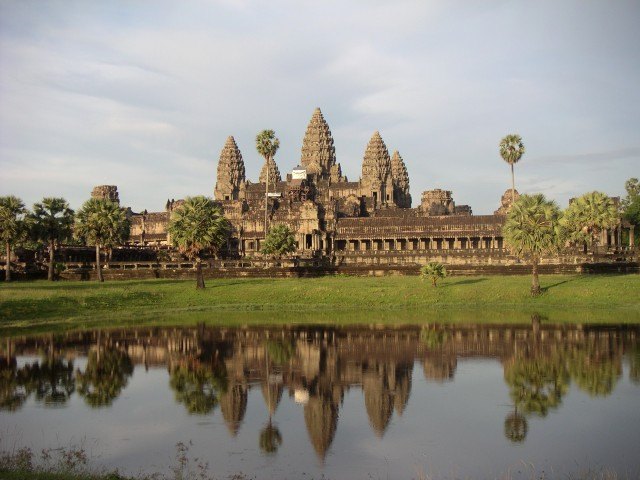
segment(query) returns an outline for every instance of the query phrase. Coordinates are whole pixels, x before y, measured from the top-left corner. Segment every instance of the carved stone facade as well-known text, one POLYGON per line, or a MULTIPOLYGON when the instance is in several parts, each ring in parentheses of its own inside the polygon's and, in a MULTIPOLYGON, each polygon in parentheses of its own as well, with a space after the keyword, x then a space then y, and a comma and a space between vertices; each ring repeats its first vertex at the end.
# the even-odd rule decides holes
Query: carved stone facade
MULTIPOLYGON (((360 181, 347 181, 338 162, 331 131, 320 109, 315 109, 303 137, 300 158, 289 163, 295 166, 283 179, 274 158, 264 162, 257 184, 246 179, 243 158, 232 136, 227 139, 219 158, 214 193, 232 227, 224 257, 237 258, 259 256, 265 236, 265 188, 267 169, 269 173, 268 225, 285 224, 294 232, 298 247, 297 256, 339 258, 348 263, 376 262, 375 257, 395 252, 430 255, 446 250, 448 255, 473 251, 490 255, 504 249, 501 232, 504 220, 505 194, 502 207, 494 215, 474 216, 469 205, 456 205, 451 191, 438 189, 422 192, 420 206, 411 209, 410 179, 404 160, 396 149, 391 157, 379 131, 374 132, 364 151, 360 181)), ((139 245, 152 244, 157 245, 168 244, 166 226, 172 210, 179 202, 168 202, 164 212, 136 214, 132 220, 132 242, 139 245)))

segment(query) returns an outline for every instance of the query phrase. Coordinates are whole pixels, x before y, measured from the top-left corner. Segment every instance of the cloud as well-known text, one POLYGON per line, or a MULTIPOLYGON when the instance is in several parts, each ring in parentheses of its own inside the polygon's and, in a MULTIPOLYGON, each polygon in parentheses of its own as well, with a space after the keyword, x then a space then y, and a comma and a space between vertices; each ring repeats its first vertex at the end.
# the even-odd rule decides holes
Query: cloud
POLYGON ((331 127, 341 168, 353 181, 359 178, 363 152, 372 132, 379 129, 389 149, 398 149, 407 163, 415 205, 422 191, 436 186, 453 190, 460 203, 470 203, 477 213, 493 211, 508 182, 508 173, 495 148, 500 138, 514 130, 522 134, 528 151, 515 172, 523 188, 540 189, 549 195, 575 195, 587 190, 622 191, 625 178, 635 175, 640 153, 634 142, 640 123, 638 114, 640 71, 635 50, 640 38, 635 22, 640 8, 632 2, 610 5, 540 2, 534 6, 502 1, 464 2, 406 1, 304 2, 289 0, 272 3, 225 0, 157 3, 75 2, 72 7, 53 2, 37 6, 26 2, 3 2, 0 15, 0 189, 5 193, 10 178, 12 191, 31 203, 56 184, 60 194, 80 203, 96 183, 119 184, 121 197, 137 210, 162 208, 167 197, 212 192, 218 155, 228 134, 234 135, 244 156, 249 177, 255 181, 262 162, 252 143, 258 130, 274 128, 282 143, 276 159, 283 173, 298 163, 302 138, 313 109, 320 105, 331 127))

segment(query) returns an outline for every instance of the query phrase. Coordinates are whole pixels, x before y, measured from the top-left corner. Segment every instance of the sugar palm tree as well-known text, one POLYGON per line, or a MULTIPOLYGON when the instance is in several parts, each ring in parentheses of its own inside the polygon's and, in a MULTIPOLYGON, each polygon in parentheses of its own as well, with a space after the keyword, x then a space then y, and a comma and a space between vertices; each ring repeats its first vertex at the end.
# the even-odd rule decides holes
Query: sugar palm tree
POLYGON ((522 195, 513 205, 507 216, 503 229, 504 240, 513 253, 529 262, 532 267, 532 279, 531 294, 535 296, 540 294, 540 288, 538 274, 538 267, 540 260, 543 255, 554 253, 558 250, 561 240, 559 222, 561 214, 556 203, 548 200, 541 194, 534 195, 522 195))
POLYGON ((446 268, 441 263, 437 262, 431 262, 421 267, 420 272, 422 279, 430 278, 432 283, 433 288, 437 286, 437 280, 440 279, 445 278, 447 274, 446 268))
POLYGON ((104 282, 100 262, 100 253, 102 247, 110 248, 115 245, 122 243, 128 238, 130 224, 125 212, 118 204, 109 200, 92 198, 83 204, 82 208, 77 212, 74 230, 75 236, 90 244, 94 243, 96 251, 96 265, 98 281, 104 282))
POLYGON ((74 217, 74 212, 70 209, 68 204, 64 198, 55 198, 47 197, 42 200, 42 202, 34 204, 32 215, 30 215, 33 235, 37 240, 48 243, 49 253, 48 280, 54 281, 54 253, 59 244, 72 236, 72 228, 74 217))
POLYGON ((177 247, 181 253, 185 254, 189 259, 196 261, 197 288, 201 289, 205 287, 202 269, 202 255, 212 249, 217 250, 225 242, 230 230, 229 223, 223 216, 221 208, 214 204, 212 200, 203 196, 186 197, 183 204, 172 212, 168 229, 173 245, 177 247))
POLYGON ((256 137, 256 148, 259 154, 265 159, 267 166, 266 186, 265 193, 265 224, 264 228, 265 232, 265 239, 267 233, 268 211, 269 172, 269 163, 274 157, 280 145, 279 139, 276 138, 274 130, 262 130, 256 137))
POLYGON ((11 281, 11 270, 10 261, 12 247, 25 236, 26 230, 25 216, 27 212, 24 204, 21 199, 12 195, 0 197, 0 239, 4 242, 6 249, 5 281, 11 281))
POLYGON ((515 202, 515 192, 514 169, 514 164, 517 163, 525 152, 525 148, 521 137, 516 134, 510 134, 501 139, 499 146, 500 154, 504 161, 508 163, 511 167, 512 185, 512 202, 515 202))
POLYGON ((602 192, 593 191, 573 200, 565 211, 561 223, 565 234, 570 243, 577 244, 583 242, 588 245, 597 244, 598 237, 601 232, 606 229, 615 227, 619 222, 620 215, 612 199, 602 192))

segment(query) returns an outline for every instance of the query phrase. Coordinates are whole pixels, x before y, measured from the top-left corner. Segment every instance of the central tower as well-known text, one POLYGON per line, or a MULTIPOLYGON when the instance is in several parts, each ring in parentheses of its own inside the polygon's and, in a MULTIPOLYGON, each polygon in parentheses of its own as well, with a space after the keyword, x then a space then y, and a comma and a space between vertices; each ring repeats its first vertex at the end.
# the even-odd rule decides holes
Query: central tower
POLYGON ((320 108, 316 108, 308 125, 303 140, 301 155, 301 165, 306 169, 307 173, 313 176, 313 180, 330 180, 334 182, 342 181, 342 177, 340 165, 336 161, 335 149, 333 139, 328 125, 324 118, 320 108))

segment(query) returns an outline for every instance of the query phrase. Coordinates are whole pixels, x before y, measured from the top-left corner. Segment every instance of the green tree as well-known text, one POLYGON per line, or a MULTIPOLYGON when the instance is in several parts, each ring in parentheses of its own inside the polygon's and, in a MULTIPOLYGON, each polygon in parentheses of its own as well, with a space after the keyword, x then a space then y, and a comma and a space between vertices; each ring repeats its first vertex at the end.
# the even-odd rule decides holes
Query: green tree
POLYGON ((265 223, 264 228, 266 237, 268 229, 267 227, 268 223, 268 203, 269 181, 269 170, 270 172, 269 164, 273 159, 280 145, 279 139, 276 138, 274 130, 262 130, 256 137, 256 148, 259 154, 265 159, 267 166, 267 172, 265 194, 265 223))
POLYGON ((517 163, 525 152, 525 147, 520 136, 516 134, 509 134, 500 140, 499 148, 500 154, 504 161, 508 163, 511 167, 512 185, 512 202, 515 202, 515 191, 514 168, 515 163, 517 163))
MULTIPOLYGON (((627 192, 627 196, 621 202, 624 218, 631 224, 635 226, 640 225, 640 183, 637 178, 630 178, 625 184, 625 188, 627 192)), ((640 239, 640 234, 636 238, 636 244, 640 239)))
POLYGON ((229 223, 224 217, 220 207, 214 204, 212 200, 203 196, 186 197, 183 204, 172 212, 168 228, 172 244, 176 247, 191 260, 196 260, 197 289, 205 289, 202 267, 202 256, 210 251, 219 249, 227 239, 230 230, 229 223))
POLYGON ((129 221, 124 210, 116 203, 109 200, 92 198, 83 204, 82 208, 76 213, 76 222, 74 228, 74 233, 76 237, 81 239, 88 244, 94 244, 96 251, 96 265, 98 281, 104 282, 100 262, 100 254, 103 247, 110 248, 115 245, 123 243, 128 238, 130 225, 129 221))
POLYGON ((32 234, 33 238, 42 242, 47 243, 49 251, 48 280, 54 281, 54 260, 55 250, 59 247, 60 243, 65 241, 72 237, 72 227, 74 219, 74 212, 70 209, 68 204, 64 198, 56 198, 46 197, 39 203, 34 204, 33 211, 30 215, 32 234))
POLYGON ((11 267, 10 263, 12 246, 13 247, 26 237, 27 225, 25 218, 27 212, 23 201, 12 195, 0 197, 0 239, 4 242, 6 249, 5 279, 7 282, 11 281, 11 267))
POLYGON ((274 226, 268 233, 261 252, 266 255, 273 255, 279 258, 287 254, 295 252, 296 248, 295 238, 289 227, 283 224, 274 226))
POLYGON ((547 200, 541 193, 534 195, 523 195, 513 204, 503 227, 503 234, 506 244, 515 255, 526 260, 532 266, 532 279, 531 294, 535 296, 541 293, 538 275, 538 267, 542 256, 557 251, 561 242, 559 223, 561 216, 560 210, 555 202, 547 200))
POLYGON ((569 242, 573 245, 585 244, 590 245, 597 244, 599 235, 602 231, 616 226, 619 222, 620 217, 615 204, 612 199, 602 192, 593 191, 573 200, 565 211, 561 222, 564 234, 569 242))
POLYGON ((433 288, 437 286, 437 280, 447 277, 447 272, 445 267, 441 263, 435 262, 431 262, 421 267, 420 272, 421 277, 423 280, 427 278, 431 279, 432 284, 433 288))

